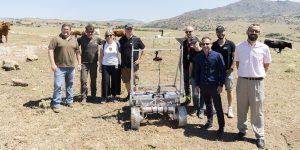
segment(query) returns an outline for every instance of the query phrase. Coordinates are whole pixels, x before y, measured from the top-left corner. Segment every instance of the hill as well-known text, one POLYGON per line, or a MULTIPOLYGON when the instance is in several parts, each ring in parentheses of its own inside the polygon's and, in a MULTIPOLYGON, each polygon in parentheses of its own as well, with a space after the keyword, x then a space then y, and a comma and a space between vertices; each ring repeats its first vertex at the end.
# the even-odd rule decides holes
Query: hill
POLYGON ((167 28, 176 29, 180 29, 187 25, 193 25, 196 29, 201 31, 210 30, 217 24, 228 21, 238 21, 265 22, 270 22, 294 24, 299 24, 300 12, 300 3, 296 2, 286 1, 281 1, 259 0, 241 0, 241 1, 227 5, 227 6, 210 9, 200 9, 184 13, 184 14, 168 19, 154 21, 145 25, 148 27, 167 28))

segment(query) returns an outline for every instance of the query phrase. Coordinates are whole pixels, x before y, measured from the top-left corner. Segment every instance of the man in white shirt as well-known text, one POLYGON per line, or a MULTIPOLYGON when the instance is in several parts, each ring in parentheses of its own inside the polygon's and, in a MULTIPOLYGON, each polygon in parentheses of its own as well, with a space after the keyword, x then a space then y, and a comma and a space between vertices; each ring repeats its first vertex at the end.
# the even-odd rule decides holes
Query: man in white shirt
POLYGON ((257 138, 256 143, 257 147, 262 149, 265 147, 264 136, 264 115, 263 111, 264 93, 264 84, 263 80, 266 76, 266 73, 271 62, 271 57, 270 52, 268 46, 256 40, 260 34, 260 24, 251 24, 248 28, 247 32, 248 38, 247 40, 237 45, 235 54, 235 58, 237 69, 238 78, 236 90, 237 94, 237 113, 238 125, 239 132, 237 135, 237 140, 242 140, 246 134, 247 128, 246 121, 247 123, 247 114, 250 106, 251 112, 251 124, 256 137, 257 138))

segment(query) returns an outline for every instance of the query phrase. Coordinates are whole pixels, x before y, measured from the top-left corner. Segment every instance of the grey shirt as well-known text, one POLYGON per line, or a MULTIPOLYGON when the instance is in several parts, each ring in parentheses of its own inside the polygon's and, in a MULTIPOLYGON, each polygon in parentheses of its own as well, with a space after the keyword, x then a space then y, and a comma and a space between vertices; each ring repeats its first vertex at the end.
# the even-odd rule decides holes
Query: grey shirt
POLYGON ((98 46, 101 45, 103 40, 101 38, 94 36, 91 38, 89 38, 85 35, 77 39, 78 43, 81 48, 81 63, 97 63, 98 59, 98 46))

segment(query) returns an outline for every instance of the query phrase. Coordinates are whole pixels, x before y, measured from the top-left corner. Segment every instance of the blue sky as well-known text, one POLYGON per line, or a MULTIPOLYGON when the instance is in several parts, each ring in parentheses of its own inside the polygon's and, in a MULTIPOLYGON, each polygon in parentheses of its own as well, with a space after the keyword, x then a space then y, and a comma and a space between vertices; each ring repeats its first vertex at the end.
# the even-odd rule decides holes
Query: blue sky
MULTIPOLYGON (((73 19, 85 21, 104 21, 118 19, 134 19, 142 21, 151 21, 160 19, 164 19, 177 16, 186 12, 198 9, 208 9, 225 6, 231 3, 236 2, 240 0, 206 0, 208 1, 200 0, 125 0, 121 1, 117 0, 84 0, 80 1, 74 0, 73 1, 69 0, 2 0, 6 2, 1 2, 0 18, 21 18, 28 17, 48 19, 64 19, 71 20, 73 19)), ((294 1, 300 2, 300 0, 291 0, 294 1)))

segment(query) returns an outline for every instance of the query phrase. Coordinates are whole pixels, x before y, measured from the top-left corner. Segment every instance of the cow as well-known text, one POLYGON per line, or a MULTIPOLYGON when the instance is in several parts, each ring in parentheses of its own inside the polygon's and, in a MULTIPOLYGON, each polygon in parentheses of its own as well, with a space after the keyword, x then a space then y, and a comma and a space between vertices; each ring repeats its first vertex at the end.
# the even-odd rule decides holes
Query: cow
POLYGON ((121 37, 125 36, 125 32, 124 29, 113 29, 114 35, 117 37, 121 37))
POLYGON ((287 47, 291 49, 292 49, 292 43, 287 42, 278 40, 275 40, 265 39, 264 43, 270 47, 270 48, 274 48, 274 49, 276 52, 281 54, 282 48, 283 50, 286 46, 287 47), (276 48, 278 48, 278 51, 276 51, 276 48))
POLYGON ((77 39, 77 36, 81 36, 85 35, 85 32, 83 31, 74 30, 73 32, 72 30, 70 34, 76 37, 77 39))
POLYGON ((14 25, 13 24, 9 22, 0 22, 0 43, 3 43, 2 39, 2 35, 4 35, 6 39, 6 44, 8 40, 7 39, 8 31, 10 30, 10 26, 14 25))

